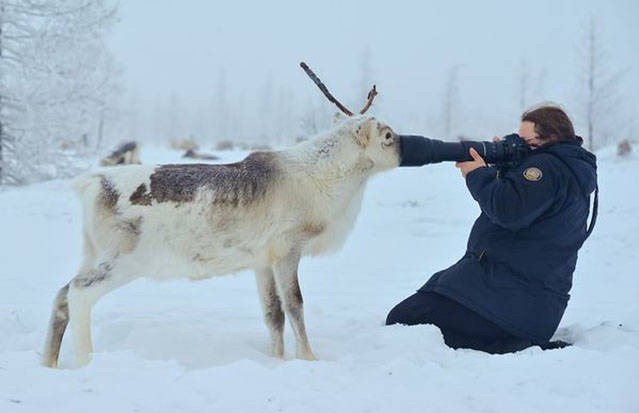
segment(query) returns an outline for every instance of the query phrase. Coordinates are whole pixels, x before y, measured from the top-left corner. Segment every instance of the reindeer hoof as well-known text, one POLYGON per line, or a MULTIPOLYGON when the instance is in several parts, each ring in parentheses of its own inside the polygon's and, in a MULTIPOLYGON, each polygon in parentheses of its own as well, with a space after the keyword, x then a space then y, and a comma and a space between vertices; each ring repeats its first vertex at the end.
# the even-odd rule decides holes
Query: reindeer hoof
POLYGON ((318 360, 317 358, 312 351, 308 350, 310 351, 301 352, 297 352, 296 357, 299 359, 301 359, 309 361, 314 361, 318 360))

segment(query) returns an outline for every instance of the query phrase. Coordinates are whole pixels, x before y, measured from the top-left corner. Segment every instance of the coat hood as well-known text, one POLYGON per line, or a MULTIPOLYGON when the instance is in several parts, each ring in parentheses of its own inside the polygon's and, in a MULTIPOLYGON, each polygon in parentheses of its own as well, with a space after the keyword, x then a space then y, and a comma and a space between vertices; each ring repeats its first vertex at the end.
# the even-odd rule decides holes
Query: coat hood
POLYGON ((561 142, 549 145, 538 149, 539 151, 549 153, 554 155, 561 159, 568 168, 572 171, 585 195, 590 195, 595 189, 597 185, 597 173, 596 156, 581 146, 581 141, 577 142, 561 142))

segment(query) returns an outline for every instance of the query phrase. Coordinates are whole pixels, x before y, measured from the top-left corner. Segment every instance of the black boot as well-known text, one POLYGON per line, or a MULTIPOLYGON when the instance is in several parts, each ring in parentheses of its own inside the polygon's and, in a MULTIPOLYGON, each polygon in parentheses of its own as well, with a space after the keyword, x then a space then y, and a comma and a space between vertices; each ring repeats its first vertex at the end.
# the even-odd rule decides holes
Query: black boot
POLYGON ((554 341, 550 341, 546 343, 540 344, 538 345, 544 350, 561 349, 572 345, 572 343, 567 342, 560 340, 556 340, 554 341))

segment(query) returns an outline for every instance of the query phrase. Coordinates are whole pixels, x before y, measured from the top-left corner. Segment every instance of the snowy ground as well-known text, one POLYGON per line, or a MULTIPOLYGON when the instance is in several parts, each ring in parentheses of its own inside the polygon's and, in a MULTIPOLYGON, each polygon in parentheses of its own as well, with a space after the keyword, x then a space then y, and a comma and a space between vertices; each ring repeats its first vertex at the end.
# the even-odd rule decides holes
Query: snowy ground
MULTIPOLYGON (((597 228, 581 252, 570 303, 558 333, 576 341, 570 348, 545 352, 533 347, 516 354, 495 356, 469 350, 447 349, 438 330, 430 326, 382 326, 388 309, 419 287, 432 273, 453 263, 463 252, 468 231, 478 211, 452 163, 391 171, 374 179, 368 187, 359 221, 344 248, 332 256, 303 259, 300 274, 309 336, 320 361, 309 362, 293 359, 294 343, 290 329, 286 333, 287 355, 285 362, 267 356, 268 334, 263 322, 253 275, 248 273, 198 282, 174 281, 159 283, 141 280, 113 292, 98 303, 93 315, 95 353, 91 364, 81 369, 71 369, 70 343, 64 342, 60 370, 44 369, 38 364, 53 295, 74 275, 80 260, 79 206, 64 180, 0 191, 0 412, 382 412, 639 412, 639 278, 636 266, 639 256, 639 191, 631 179, 639 169, 638 157, 619 161, 612 151, 599 153, 600 210, 597 228)), ((178 152, 143 147, 142 156, 145 162, 178 162, 178 152)), ((240 153, 227 153, 223 161, 236 160, 240 153)))

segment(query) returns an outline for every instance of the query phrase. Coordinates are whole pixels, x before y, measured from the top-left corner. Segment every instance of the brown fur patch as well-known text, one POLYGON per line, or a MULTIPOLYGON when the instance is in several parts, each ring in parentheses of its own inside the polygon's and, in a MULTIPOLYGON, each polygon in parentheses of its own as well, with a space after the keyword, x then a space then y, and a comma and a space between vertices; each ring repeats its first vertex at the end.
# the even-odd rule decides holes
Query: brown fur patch
POLYGON ((295 276, 291 281, 290 290, 291 294, 290 298, 294 299, 295 303, 302 305, 303 303, 303 299, 301 291, 299 284, 297 273, 297 270, 295 276))
POLYGON ((48 357, 45 361, 49 367, 56 367, 58 361, 62 340, 69 321, 68 294, 69 288, 69 284, 68 284, 59 290, 54 303, 54 307, 51 321, 52 326, 50 347, 48 357))
POLYGON ((79 287, 89 287, 95 283, 99 283, 109 277, 112 270, 112 265, 108 263, 100 263, 97 269, 92 269, 77 275, 73 280, 74 286, 79 287))
POLYGON ((152 201, 151 193, 150 195, 147 191, 146 184, 142 183, 130 197, 129 200, 133 205, 143 205, 147 206, 151 205, 152 201))
POLYGON ((285 315, 282 309, 282 304, 278 294, 274 283, 270 283, 269 287, 267 301, 265 308, 265 317, 268 323, 278 332, 283 331, 285 319, 285 315))
POLYGON ((117 204, 120 195, 111 181, 102 175, 101 180, 101 185, 100 202, 104 208, 114 213, 117 213, 117 204))
POLYGON ((141 227, 143 220, 142 216, 135 218, 123 220, 118 223, 118 227, 122 232, 122 236, 121 241, 119 245, 119 252, 124 253, 129 253, 136 249, 140 236, 142 232, 141 227))
POLYGON ((324 224, 306 223, 302 226, 302 233, 306 236, 310 238, 312 238, 320 235, 326 229, 326 225, 324 224))
POLYGON ((163 165, 157 168, 150 177, 150 192, 146 192, 146 187, 141 184, 130 197, 131 202, 140 205, 150 205, 151 199, 160 202, 192 202, 199 190, 214 190, 214 203, 235 206, 242 204, 250 204, 264 197, 269 187, 277 178, 279 171, 273 154, 266 152, 257 152, 250 155, 242 161, 236 163, 220 165, 202 164, 187 164, 163 165))

